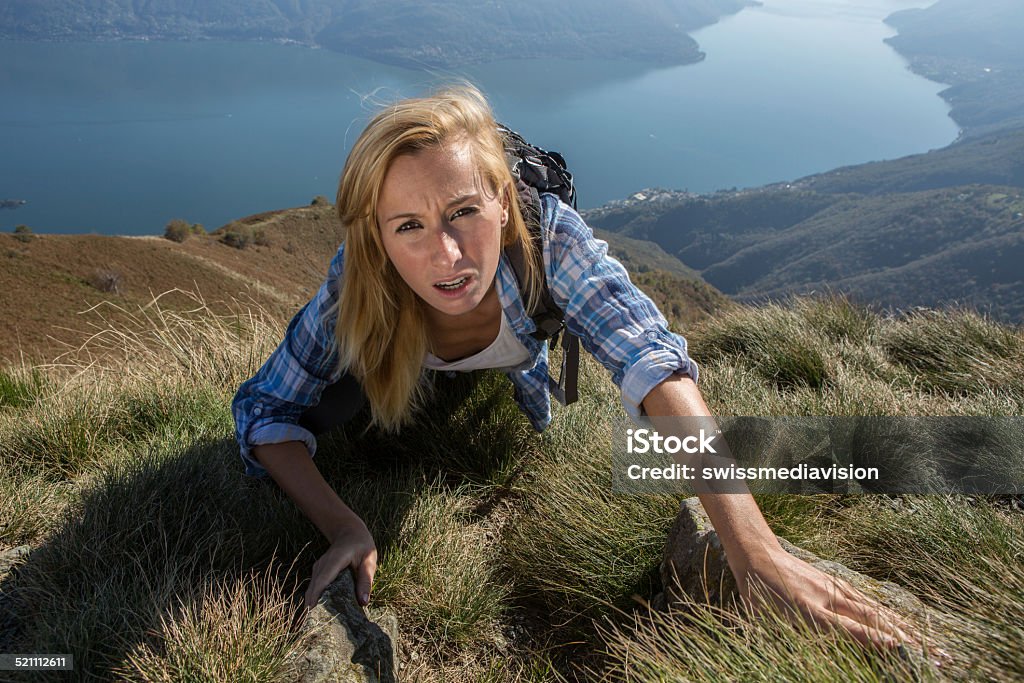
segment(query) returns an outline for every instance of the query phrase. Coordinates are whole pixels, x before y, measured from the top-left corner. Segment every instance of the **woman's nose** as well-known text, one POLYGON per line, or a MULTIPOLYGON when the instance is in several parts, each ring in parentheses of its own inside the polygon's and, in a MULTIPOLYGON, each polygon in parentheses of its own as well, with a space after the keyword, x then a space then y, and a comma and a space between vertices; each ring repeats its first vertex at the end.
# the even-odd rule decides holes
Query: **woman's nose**
POLYGON ((446 229, 441 229, 438 234, 438 242, 433 252, 435 264, 447 269, 451 268, 462 258, 461 247, 457 238, 453 231, 446 229))

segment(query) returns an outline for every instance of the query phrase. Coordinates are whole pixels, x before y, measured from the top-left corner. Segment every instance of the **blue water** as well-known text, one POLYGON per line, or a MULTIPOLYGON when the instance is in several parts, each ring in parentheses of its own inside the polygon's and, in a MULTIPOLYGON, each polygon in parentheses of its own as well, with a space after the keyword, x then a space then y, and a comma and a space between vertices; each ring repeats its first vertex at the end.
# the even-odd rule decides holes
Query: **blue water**
POLYGON ((168 219, 178 217, 214 228, 244 215, 308 203, 317 193, 332 197, 346 152, 373 111, 372 101, 419 93, 439 80, 468 76, 489 94, 500 118, 539 145, 562 151, 577 175, 581 208, 591 207, 649 186, 706 191, 786 180, 848 164, 906 155, 944 146, 958 133, 938 92, 944 87, 911 74, 900 56, 881 41, 894 32, 880 20, 894 10, 928 3, 924 0, 765 0, 763 7, 748 9, 694 34, 708 58, 699 64, 667 68, 635 63, 585 61, 501 62, 448 73, 414 72, 328 52, 292 46, 246 43, 0 43, 0 199, 25 199, 27 205, 0 211, 0 231, 25 223, 38 232, 160 233, 168 219))

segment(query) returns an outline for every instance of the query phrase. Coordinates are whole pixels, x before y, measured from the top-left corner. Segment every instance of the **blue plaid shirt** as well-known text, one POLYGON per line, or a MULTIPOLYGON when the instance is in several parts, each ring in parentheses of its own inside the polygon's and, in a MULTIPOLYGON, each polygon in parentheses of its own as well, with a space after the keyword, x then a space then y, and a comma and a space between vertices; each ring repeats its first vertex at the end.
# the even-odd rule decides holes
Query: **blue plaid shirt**
MULTIPOLYGON (((685 338, 669 332, 666 321, 651 300, 631 283, 623 266, 607 254, 607 243, 597 239, 579 215, 552 194, 541 194, 541 219, 547 282, 554 301, 565 311, 567 328, 580 338, 583 347, 611 372, 612 379, 621 389, 624 408, 633 417, 641 415, 641 402, 653 388, 674 373, 685 373, 697 381, 698 367, 688 356, 685 338)), ((318 403, 322 390, 341 376, 334 337, 339 287, 344 261, 344 243, 330 263, 328 276, 314 297, 292 318, 283 341, 254 376, 241 385, 232 403, 237 438, 248 476, 266 476, 266 471, 251 454, 252 446, 295 440, 304 442, 312 457, 317 449, 315 435, 297 424, 304 410, 318 403)), ((510 264, 503 253, 496 276, 497 293, 511 329, 530 354, 531 360, 506 374, 514 384, 516 401, 537 431, 542 431, 551 421, 551 401, 548 389, 548 345, 529 336, 537 328, 526 311, 510 264)))

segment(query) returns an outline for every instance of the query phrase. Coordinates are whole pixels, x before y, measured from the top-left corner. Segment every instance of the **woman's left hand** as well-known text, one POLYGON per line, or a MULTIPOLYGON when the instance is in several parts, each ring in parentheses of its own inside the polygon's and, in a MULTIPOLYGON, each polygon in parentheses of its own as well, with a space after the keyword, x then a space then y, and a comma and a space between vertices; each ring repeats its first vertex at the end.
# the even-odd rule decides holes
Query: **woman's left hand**
POLYGON ((782 613, 793 623, 799 617, 805 622, 822 628, 845 631, 862 644, 894 650, 903 644, 921 647, 913 626, 897 614, 860 592, 844 580, 827 574, 780 548, 751 563, 745 575, 737 577, 740 594, 744 601, 756 611, 773 608, 782 613))

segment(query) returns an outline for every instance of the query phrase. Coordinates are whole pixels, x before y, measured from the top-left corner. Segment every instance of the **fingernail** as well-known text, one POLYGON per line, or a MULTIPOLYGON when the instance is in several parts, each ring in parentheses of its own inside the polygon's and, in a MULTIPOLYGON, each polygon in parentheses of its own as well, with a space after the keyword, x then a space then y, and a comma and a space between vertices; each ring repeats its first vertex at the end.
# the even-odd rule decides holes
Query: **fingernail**
POLYGON ((361 604, 365 606, 366 605, 368 605, 369 601, 369 593, 367 592, 362 592, 359 597, 361 604))

